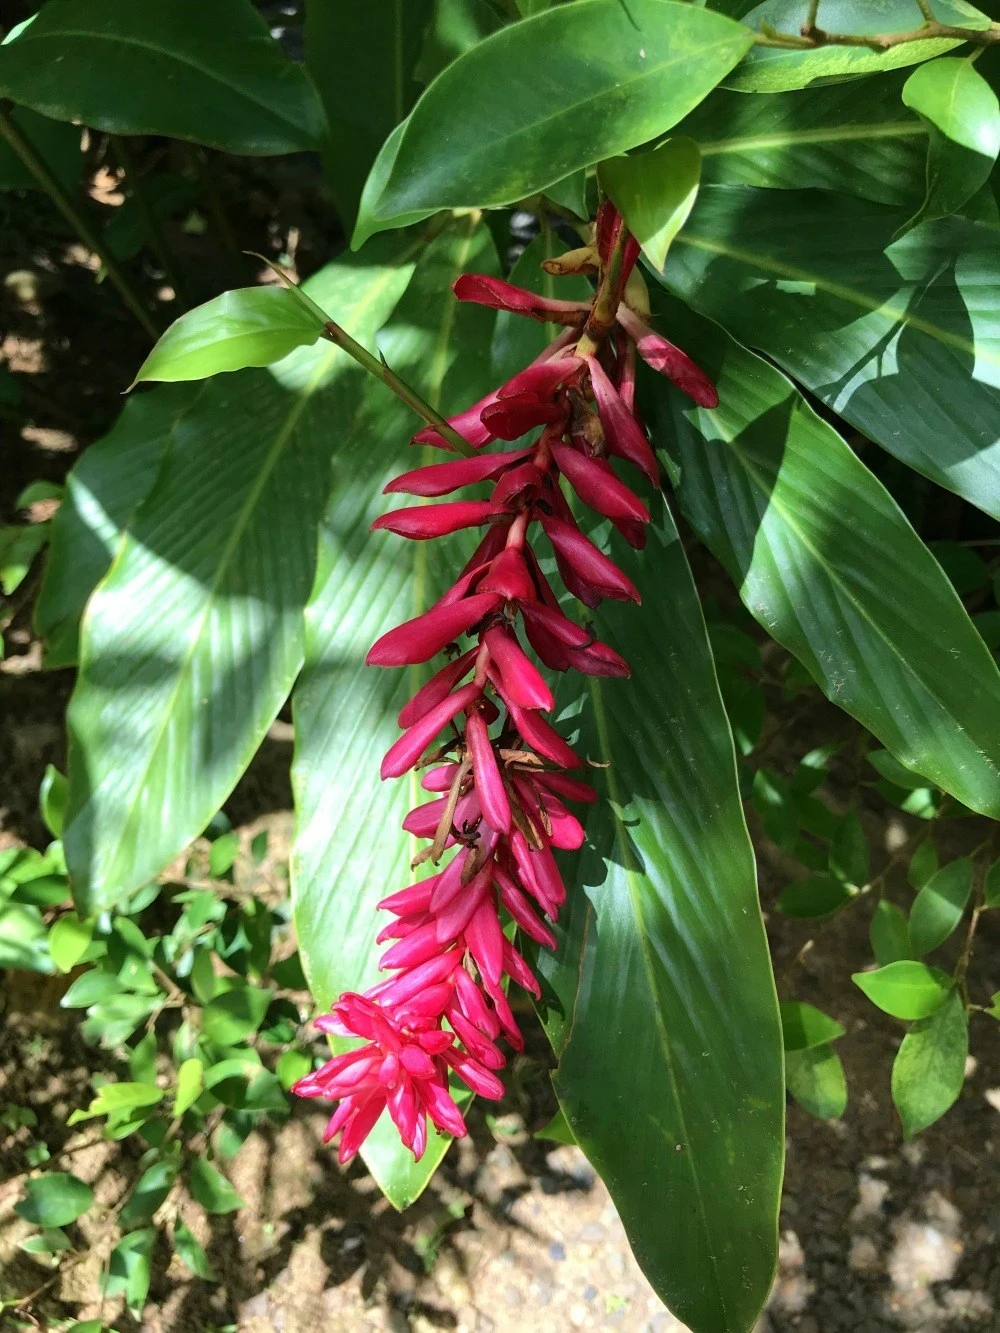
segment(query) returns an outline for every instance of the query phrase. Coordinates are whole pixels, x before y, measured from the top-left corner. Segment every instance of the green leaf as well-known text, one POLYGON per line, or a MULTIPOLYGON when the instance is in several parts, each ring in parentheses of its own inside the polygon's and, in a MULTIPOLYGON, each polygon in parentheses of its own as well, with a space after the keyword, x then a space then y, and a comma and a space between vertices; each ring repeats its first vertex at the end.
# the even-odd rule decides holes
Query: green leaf
POLYGON ((693 139, 683 136, 670 138, 651 152, 611 158, 599 165, 597 178, 624 218, 647 258, 658 270, 664 267, 671 242, 685 223, 694 205, 700 179, 701 157, 698 145, 693 139))
MULTIPOLYGON (((492 338, 491 355, 494 383, 505 382, 541 354, 561 330, 556 326, 523 317, 508 311, 499 311, 496 317, 492 338)), ((566 247, 547 224, 524 250, 508 276, 511 283, 549 298, 591 300, 593 290, 583 275, 554 277, 542 267, 543 262, 565 253, 566 247)))
POLYGON ((907 878, 910 884, 919 891, 938 868, 938 856, 932 836, 927 836, 918 845, 914 851, 910 861, 907 873, 907 878))
MULTIPOLYGON (((349 419, 364 374, 342 351, 328 344, 300 349, 271 370, 251 370, 206 383, 179 424, 157 483, 122 540, 115 563, 89 602, 78 681, 70 707, 69 800, 64 842, 79 911, 101 910, 155 876, 203 829, 231 791, 287 696, 304 656, 302 611, 314 577, 317 526, 331 482, 329 467, 336 436, 329 422, 349 419), (213 485, 204 485, 206 454, 211 456, 213 485)), ((323 304, 335 308, 352 334, 369 343, 405 288, 420 241, 392 238, 361 260, 337 261, 315 276, 306 287, 323 304)))
POLYGON ((307 66, 319 92, 331 127, 322 149, 328 182, 346 232, 351 232, 365 180, 387 135, 408 113, 421 89, 413 72, 422 52, 425 30, 435 14, 432 0, 369 0, 364 5, 346 4, 339 0, 310 0, 305 11, 305 52, 307 66))
POLYGON ((204 1064, 200 1059, 193 1057, 182 1062, 178 1068, 172 1115, 176 1118, 183 1115, 195 1102, 201 1094, 204 1084, 204 1064))
POLYGON ((61 836, 68 792, 67 779, 51 764, 47 764, 39 793, 40 810, 44 822, 50 833, 57 839, 61 836))
POLYGON ((876 962, 882 967, 911 957, 911 949, 908 924, 906 914, 895 904, 886 899, 880 899, 875 908, 870 925, 870 941, 876 962))
MULTIPOLYGON (((727 86, 745 92, 775 93, 805 87, 819 80, 841 80, 859 75, 884 72, 923 61, 956 47, 958 40, 939 38, 902 43, 882 53, 862 46, 827 45, 811 51, 754 46, 727 81, 727 86)), ((821 22, 824 30, 864 35, 911 31, 920 24, 920 12, 911 0, 823 0, 821 22)), ((745 14, 745 23, 758 32, 765 23, 782 33, 798 34, 805 16, 801 0, 765 0, 745 14)), ((980 29, 988 27, 990 20, 963 0, 933 0, 934 17, 943 24, 980 29)))
POLYGON ((302 70, 284 57, 250 0, 214 0, 208 8, 198 0, 165 0, 156 4, 122 5, 119 0, 50 0, 27 27, 0 48, 0 94, 55 119, 78 121, 113 134, 151 134, 191 140, 229 152, 256 155, 293 152, 318 147, 326 129, 316 92, 302 70))
POLYGON ((956 988, 951 991, 936 1012, 916 1023, 904 1038, 893 1063, 891 1084, 893 1101, 900 1115, 905 1138, 909 1140, 940 1118, 956 1101, 963 1087, 968 1049, 968 1019, 960 991, 956 988))
POLYGON ((797 1001, 788 1001, 780 1003, 780 1008, 784 1046, 786 1052, 804 1051, 831 1042, 844 1035, 845 1029, 841 1024, 810 1004, 797 1001))
POLYGON ((231 290, 186 313, 174 322, 160 338, 136 374, 133 384, 151 380, 174 381, 201 379, 218 373, 268 365, 286 356, 296 348, 317 342, 322 335, 322 325, 288 288, 274 285, 231 290))
POLYGON ((630 0, 627 9, 617 0, 577 0, 503 29, 460 56, 438 76, 418 101, 394 147, 391 168, 377 162, 373 171, 386 180, 379 197, 361 203, 368 231, 398 225, 403 217, 444 208, 509 204, 545 188, 588 164, 635 147, 665 132, 700 101, 745 52, 753 38, 743 27, 711 11, 669 0, 630 0), (511 71, 516 71, 516 94, 512 96, 511 71))
POLYGON ((210 1281, 217 1281, 217 1275, 203 1248, 184 1222, 179 1219, 174 1223, 173 1240, 174 1249, 184 1265, 197 1277, 210 1281))
POLYGON ((920 222, 944 217, 959 210, 987 180, 1000 150, 1000 103, 987 82, 965 58, 943 58, 921 66, 908 78, 902 93, 903 102, 929 122, 929 134, 925 199, 918 211, 901 229, 899 235, 920 222))
POLYGON ((785 1062, 786 1082, 791 1095, 811 1114, 822 1119, 836 1119, 843 1115, 847 1101, 847 1087, 843 1066, 837 1053, 827 1044, 806 1049, 787 1052, 785 1062))
POLYGON ((856 812, 851 811, 840 821, 831 845, 829 864, 830 873, 836 878, 847 884, 860 888, 866 884, 869 876, 870 857, 868 843, 860 820, 856 812))
MULTIPOLYGON (((12 109, 10 113, 13 123, 43 161, 67 190, 72 190, 79 180, 83 166, 80 127, 68 124, 39 115, 26 107, 20 106, 12 109)), ((43 188, 38 180, 28 169, 6 139, 0 137, 0 191, 17 190, 39 190, 43 188)))
POLYGON ((44 973, 52 973, 53 965, 48 947, 48 933, 42 914, 36 906, 16 903, 0 904, 0 969, 21 969, 44 973))
POLYGON ((800 658, 825 693, 883 741, 903 763, 921 771, 976 811, 1000 817, 1000 673, 941 569, 914 532, 893 499, 831 427, 819 418, 779 372, 731 340, 724 332, 671 302, 664 326, 717 381, 721 402, 715 412, 699 409, 661 381, 650 419, 655 438, 674 443, 682 471, 678 495, 684 515, 733 577, 747 606, 775 639, 800 658), (879 579, 871 578, 871 551, 879 550, 879 579))
POLYGON ((49 525, 46 521, 26 526, 15 526, 0 528, 0 589, 8 598, 20 586, 36 557, 47 541, 49 533, 49 525))
POLYGON ((198 1158, 191 1162, 187 1179, 190 1190, 196 1201, 210 1214, 224 1214, 245 1206, 245 1202, 225 1177, 203 1158, 198 1158))
POLYGON ((86 1008, 121 993, 124 988, 122 983, 117 976, 101 971, 91 971, 83 974, 74 981, 63 996, 60 1002, 61 1008, 86 1008))
POLYGON ((588 174, 586 169, 582 168, 559 181, 553 183, 545 188, 545 197, 559 206, 568 210, 580 219, 588 219, 590 214, 587 198, 587 188, 588 174))
POLYGON ((45 1254, 52 1255, 61 1253, 72 1248, 72 1243, 62 1230, 58 1228, 48 1228, 19 1242, 19 1248, 28 1254, 45 1254))
POLYGON ((1000 907, 1000 859, 992 863, 986 874, 984 886, 984 906, 988 908, 1000 907))
POLYGON ((255 1031, 263 1020, 272 997, 270 990, 246 986, 242 986, 218 995, 205 1006, 202 1017, 203 1032, 210 1041, 226 1046, 236 1043, 255 1031))
POLYGON ((785 915, 798 918, 816 918, 828 915, 837 910, 852 898, 851 890, 844 884, 828 876, 819 875, 792 882, 780 894, 776 905, 785 915))
POLYGON ((163 1090, 151 1084, 135 1082, 111 1082, 103 1085, 91 1101, 86 1111, 78 1109, 71 1114, 67 1123, 72 1124, 102 1115, 107 1116, 140 1107, 146 1107, 158 1104, 164 1097, 163 1090))
POLYGON ((900 960, 871 971, 852 974, 852 979, 876 1006, 894 1017, 907 1020, 926 1018, 940 1007, 952 986, 952 979, 940 970, 916 961, 900 960))
POLYGON ((497 12, 490 0, 436 0, 431 19, 426 28, 424 44, 418 63, 414 70, 414 78, 426 84, 457 57, 503 26, 506 17, 497 12))
POLYGON ((697 140, 702 154, 702 183, 757 186, 783 190, 816 188, 834 190, 892 205, 914 206, 924 193, 927 133, 925 124, 899 106, 903 74, 767 96, 750 96, 717 88, 676 130, 697 140))
POLYGON ((45 640, 45 664, 54 668, 76 663, 78 627, 84 604, 109 567, 122 531, 151 488, 178 420, 198 396, 201 386, 158 387, 130 398, 109 434, 89 447, 69 475, 65 498, 51 522, 51 542, 35 613, 35 628, 45 640))
MULTIPOLYGON (((399 827, 418 795, 417 781, 381 784, 376 779, 380 757, 398 734, 396 713, 419 683, 419 672, 374 671, 363 664, 368 648, 384 630, 416 614, 449 586, 468 554, 460 538, 427 543, 383 544, 368 537, 369 523, 387 507, 381 487, 402 469, 439 460, 440 452, 427 445, 419 455, 407 444, 414 427, 411 415, 372 381, 341 442, 342 485, 335 495, 324 523, 315 591, 306 612, 306 664, 293 696, 296 744, 292 775, 296 809, 296 836, 291 862, 294 919, 303 963, 316 1004, 323 1009, 345 989, 362 989, 378 979, 375 905, 390 883, 405 883, 415 846, 399 827), (379 840, 358 841, 358 828, 379 828, 379 840), (377 430, 381 448, 371 449, 372 432, 377 430)), ((499 264, 488 229, 469 216, 425 248, 409 289, 379 339, 388 363, 441 412, 454 412, 485 394, 495 381, 489 362, 494 313, 472 305, 455 305, 450 283, 463 271, 498 272, 499 264)), ((422 1193, 452 1140, 429 1127, 429 1147, 418 1164, 402 1146, 388 1116, 384 1116, 362 1150, 366 1164, 394 1207, 404 1209, 422 1193)))
POLYGON ((119 1214, 118 1223, 124 1231, 150 1219, 166 1199, 178 1175, 179 1164, 174 1161, 159 1161, 150 1166, 139 1179, 134 1191, 119 1214))
POLYGON ((929 547, 942 567, 960 596, 964 597, 972 592, 988 586, 990 582, 990 573, 988 564, 980 555, 969 547, 958 542, 944 541, 929 542, 929 547))
POLYGON ((313 1062, 310 1056, 302 1051, 294 1049, 288 1049, 281 1055, 276 1063, 276 1072, 283 1088, 287 1091, 291 1088, 292 1084, 310 1072, 313 1067, 313 1062))
POLYGON ((913 771, 899 762, 892 754, 884 750, 873 750, 868 753, 867 758, 869 762, 888 782, 908 790, 918 790, 926 787, 926 779, 924 775, 913 771))
POLYGON ((95 925, 93 919, 82 920, 73 912, 68 912, 56 920, 49 933, 49 950, 53 961, 60 972, 67 973, 77 964, 86 952, 92 939, 95 925))
POLYGON ((592 774, 601 800, 587 810, 585 849, 560 858, 571 892, 559 924, 560 946, 556 957, 540 950, 541 1013, 559 1062, 552 1081, 573 1133, 611 1191, 639 1265, 678 1318, 694 1328, 740 1330, 751 1327, 771 1283, 782 1139, 780 1028, 754 885, 753 865, 735 778, 733 748, 712 668, 706 632, 680 541, 665 507, 657 504, 645 552, 629 556, 612 547, 643 597, 643 610, 604 603, 595 614, 595 632, 630 661, 631 680, 579 683, 568 679, 562 701, 579 722, 581 752, 610 766, 592 774), (622 1133, 622 1107, 645 1107, 622 1133), (614 1031, 630 1034, 627 1043, 607 1040, 614 1031), (664 1194, 650 1194, 651 1180, 659 1180, 664 1194))
POLYGON ((147 1297, 150 1280, 151 1256, 157 1233, 152 1227, 132 1232, 122 1238, 111 1253, 108 1270, 103 1286, 105 1298, 123 1294, 128 1308, 137 1317, 147 1297))
POLYGON ((14 1205, 14 1211, 26 1221, 45 1228, 55 1228, 64 1226, 74 1221, 91 1207, 94 1197, 90 1187, 73 1175, 60 1172, 54 1172, 30 1179, 24 1184, 24 1197, 14 1205))
POLYGON ((553 1141, 562 1144, 576 1145, 576 1139, 566 1119, 565 1112, 560 1108, 546 1125, 534 1133, 533 1138, 553 1141))
POLYGON ((749 345, 762 350, 846 420, 903 462, 1000 518, 1000 444, 995 427, 1000 399, 1000 257, 993 228, 956 217, 922 225, 893 243, 893 234, 909 213, 817 190, 786 192, 703 185, 690 219, 670 252, 669 283, 679 295, 749 345))
POLYGON ((222 835, 211 844, 209 855, 209 872, 212 878, 219 879, 226 875, 233 865, 239 850, 239 835, 234 831, 222 835))
POLYGON ((914 956, 919 958, 936 948, 948 938, 959 924, 972 891, 973 865, 970 857, 964 857, 947 864, 933 874, 917 894, 910 912, 909 925, 909 936, 914 956))

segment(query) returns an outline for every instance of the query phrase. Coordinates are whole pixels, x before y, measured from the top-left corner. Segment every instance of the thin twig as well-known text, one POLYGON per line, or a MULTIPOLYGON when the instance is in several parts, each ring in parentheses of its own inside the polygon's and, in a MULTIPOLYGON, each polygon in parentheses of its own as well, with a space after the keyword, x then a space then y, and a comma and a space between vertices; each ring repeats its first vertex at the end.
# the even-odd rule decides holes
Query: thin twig
POLYGON ((930 21, 917 28, 903 32, 872 34, 834 33, 815 27, 797 34, 781 32, 769 24, 763 23, 759 32, 754 33, 755 44, 765 47, 792 50, 814 50, 825 46, 836 45, 870 49, 878 53, 883 53, 897 46, 919 41, 942 39, 968 43, 981 47, 1000 43, 1000 23, 994 22, 981 30, 930 21))

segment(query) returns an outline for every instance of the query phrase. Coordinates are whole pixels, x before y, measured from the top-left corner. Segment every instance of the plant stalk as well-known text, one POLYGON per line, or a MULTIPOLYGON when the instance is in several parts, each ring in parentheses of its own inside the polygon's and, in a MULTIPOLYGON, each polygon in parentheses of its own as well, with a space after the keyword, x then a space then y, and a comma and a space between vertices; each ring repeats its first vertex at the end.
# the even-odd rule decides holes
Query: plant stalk
POLYGON ((332 320, 328 320, 323 331, 325 337, 346 352, 366 370, 390 389, 404 403, 442 436, 456 453, 466 457, 476 456, 476 450, 433 408, 413 389, 408 385, 380 358, 374 356, 332 320))
POLYGON ((0 103, 0 132, 26 167, 36 179, 56 207, 86 246, 97 255, 126 306, 154 342, 158 339, 160 331, 128 278, 115 259, 106 249, 88 220, 79 212, 69 194, 39 154, 13 121, 9 113, 9 103, 0 103))

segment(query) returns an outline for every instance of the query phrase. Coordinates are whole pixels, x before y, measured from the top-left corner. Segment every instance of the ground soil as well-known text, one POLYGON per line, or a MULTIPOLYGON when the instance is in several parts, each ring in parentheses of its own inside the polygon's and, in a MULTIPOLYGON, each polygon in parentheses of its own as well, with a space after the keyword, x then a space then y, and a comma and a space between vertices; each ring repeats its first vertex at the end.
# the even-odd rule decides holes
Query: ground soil
MULTIPOLYGON (((232 1164, 232 1177, 248 1206, 236 1214, 208 1220, 197 1208, 185 1216, 221 1275, 216 1286, 191 1279, 167 1253, 157 1253, 151 1295, 140 1324, 109 1306, 121 1333, 205 1333, 211 1326, 236 1324, 241 1333, 355 1333, 368 1329, 508 1333, 581 1328, 657 1333, 679 1330, 637 1269, 608 1193, 579 1151, 530 1137, 552 1110, 537 1032, 514 1093, 495 1121, 474 1110, 470 1139, 454 1148, 423 1198, 403 1216, 393 1213, 358 1164, 343 1172, 320 1140, 324 1116, 299 1103, 285 1125, 256 1131, 232 1164)), ((848 1028, 839 1048, 847 1070, 851 1099, 843 1121, 824 1124, 789 1106, 787 1176, 778 1278, 760 1328, 780 1332, 1000 1330, 1000 1266, 995 1262, 1000 1224, 1000 1053, 993 1019, 976 1016, 966 1088, 952 1113, 914 1142, 905 1145, 889 1097, 889 1068, 901 1027, 875 1011, 846 978, 869 959, 866 906, 843 913, 803 952, 815 928, 778 919, 771 908, 791 868, 757 829, 762 889, 781 992, 818 1003, 848 1028)), ((106 427, 145 343, 106 283, 95 287, 92 262, 34 198, 20 208, 5 256, 3 356, 26 390, 17 419, 3 420, 2 516, 9 522, 13 497, 34 478, 61 480, 77 451, 106 427)), ((9 973, 0 979, 0 1100, 35 1108, 41 1135, 56 1149, 70 1141, 62 1121, 89 1093, 88 1079, 104 1058, 80 1040, 77 1013, 57 1007, 63 981, 9 973)), ((73 677, 40 671, 39 647, 30 630, 30 582, 21 607, 15 606, 0 674, 0 839, 40 843, 37 791, 46 763, 64 760, 63 712, 73 677)), ((249 164, 237 186, 249 249, 288 241, 289 217, 296 218, 307 269, 322 259, 335 227, 292 171, 277 205, 272 178, 265 192, 249 164)), ((237 826, 269 824, 279 838, 288 831, 290 728, 279 722, 227 808, 237 826)), ((0 1287, 23 1292, 46 1281, 46 1271, 16 1248, 27 1229, 14 1214, 24 1143, 13 1135, 0 1144, 0 1287)), ((821 702, 777 713, 771 761, 782 772, 815 743, 851 729, 836 711, 821 702)), ((74 1152, 73 1167, 110 1204, 132 1164, 131 1147, 99 1144, 74 1152)), ((98 1254, 53 1286, 39 1306, 51 1317, 94 1317, 98 1254)), ((890 856, 918 827, 871 796, 864 807, 865 826, 880 858, 890 856)), ((977 994, 1000 990, 1000 937, 987 918, 973 965, 977 994)), ((207 291, 223 285, 217 273, 241 262, 209 239, 186 267, 207 291)), ((984 836, 979 820, 946 824, 941 848, 957 856, 984 836)), ((137 265, 135 275, 154 307, 163 283, 137 265)), ((698 574, 711 583, 718 574, 706 565, 698 574)))

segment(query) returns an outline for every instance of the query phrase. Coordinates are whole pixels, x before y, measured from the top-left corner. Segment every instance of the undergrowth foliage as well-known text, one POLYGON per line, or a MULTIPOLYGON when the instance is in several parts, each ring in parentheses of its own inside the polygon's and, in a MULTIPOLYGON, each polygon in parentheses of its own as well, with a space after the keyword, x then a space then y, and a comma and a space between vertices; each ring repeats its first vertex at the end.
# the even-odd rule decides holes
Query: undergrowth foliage
MULTIPOLYGON (((476 1095, 500 1099, 529 991, 551 1047, 558 1137, 578 1144, 606 1179, 643 1270, 694 1333, 747 1333, 774 1277, 787 1092, 814 1116, 840 1117, 850 1096, 837 1050, 844 1024, 802 997, 800 964, 842 913, 867 913, 872 956, 850 960, 852 981, 889 1022, 907 1023, 888 1079, 906 1138, 936 1122, 962 1093, 971 1032, 1000 1018, 974 963, 982 916, 1000 905, 1000 864, 989 820, 1000 818, 1000 616, 997 577, 1000 267, 994 170, 1000 146, 1000 23, 958 0, 841 0, 827 28, 823 1, 517 0, 306 1, 304 62, 288 56, 250 1, 50 0, 0 45, 0 189, 43 191, 93 256, 151 343, 120 417, 59 486, 31 485, 16 501, 26 521, 0 528, 4 626, 31 608, 48 667, 75 667, 66 775, 48 772, 41 801, 53 844, 0 851, 0 964, 67 977, 63 1001, 112 1070, 69 1125, 142 1145, 138 1171, 100 1221, 105 1293, 141 1313, 159 1235, 200 1279, 214 1275, 177 1205, 185 1193, 209 1214, 241 1206, 223 1168, 261 1117, 289 1115, 289 1090, 338 1102, 327 1129, 345 1163, 357 1153, 397 1208, 425 1189, 476 1095), (281 239, 259 261, 259 281, 190 309, 169 229, 204 227, 207 151, 237 155, 319 154, 344 238, 301 286, 281 239), (286 896, 260 842, 247 849, 218 814, 289 696, 295 721, 295 835, 286 896), (787 881, 766 914, 777 939, 801 941, 774 981, 744 810, 787 881), (99 230, 81 194, 81 128, 126 195, 117 222, 99 230), (163 332, 132 279, 140 262, 164 284, 178 318, 163 332), (827 733, 804 755, 785 743, 800 717, 815 715, 827 733), (872 811, 898 810, 892 846, 872 842, 872 811), (177 140, 179 172, 160 169, 151 137, 177 140), (332 1056, 300 1024, 316 1014, 332 1056)), ((82 1260, 78 1222, 95 1205, 91 1188, 39 1137, 32 1107, 7 1105, 2 1115, 22 1154, 25 1249, 59 1271, 82 1260)), ((0 1293, 29 1327, 52 1277, 26 1293, 0 1293)), ((18 384, 5 377, 0 404, 16 415, 18 384)))

